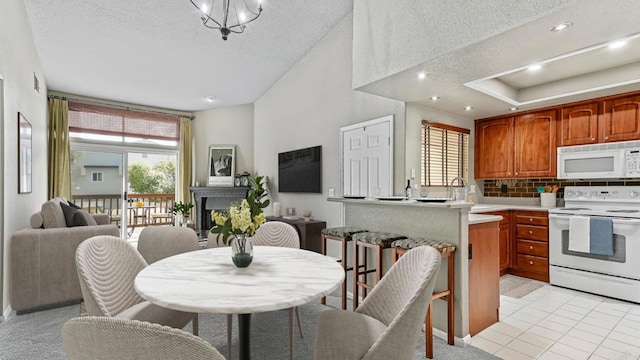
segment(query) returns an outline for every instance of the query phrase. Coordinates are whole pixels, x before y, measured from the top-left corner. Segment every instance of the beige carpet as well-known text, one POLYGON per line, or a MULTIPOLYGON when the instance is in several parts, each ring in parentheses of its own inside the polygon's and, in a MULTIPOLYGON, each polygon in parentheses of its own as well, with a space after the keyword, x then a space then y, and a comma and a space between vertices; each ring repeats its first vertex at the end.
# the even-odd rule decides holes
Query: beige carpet
POLYGON ((508 274, 506 274, 500 278, 500 294, 506 296, 518 299, 541 287, 545 285, 546 283, 539 281, 520 277, 508 274))

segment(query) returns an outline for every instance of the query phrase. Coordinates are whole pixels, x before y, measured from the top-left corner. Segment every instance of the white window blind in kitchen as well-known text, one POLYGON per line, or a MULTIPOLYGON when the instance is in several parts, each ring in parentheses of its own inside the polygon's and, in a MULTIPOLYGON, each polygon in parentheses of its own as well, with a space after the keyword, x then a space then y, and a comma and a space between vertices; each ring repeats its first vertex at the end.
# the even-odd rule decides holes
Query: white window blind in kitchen
POLYGON ((457 177, 462 177, 467 183, 468 179, 469 156, 468 147, 470 130, 439 123, 435 123, 423 120, 422 125, 421 174, 421 185, 426 186, 449 186, 451 180, 457 177))

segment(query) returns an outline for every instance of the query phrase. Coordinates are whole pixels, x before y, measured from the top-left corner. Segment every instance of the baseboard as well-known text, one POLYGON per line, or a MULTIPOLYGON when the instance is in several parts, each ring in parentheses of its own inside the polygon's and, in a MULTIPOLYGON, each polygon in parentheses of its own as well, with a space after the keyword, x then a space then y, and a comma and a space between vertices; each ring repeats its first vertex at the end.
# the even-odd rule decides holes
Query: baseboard
MULTIPOLYGON (((454 335, 454 345, 463 347, 469 345, 471 342, 471 336, 467 334, 464 338, 456 337, 454 335)), ((445 341, 449 340, 448 339, 448 335, 446 331, 441 330, 434 327, 433 330, 433 335, 445 341)), ((424 330, 424 325, 423 328, 424 330)))

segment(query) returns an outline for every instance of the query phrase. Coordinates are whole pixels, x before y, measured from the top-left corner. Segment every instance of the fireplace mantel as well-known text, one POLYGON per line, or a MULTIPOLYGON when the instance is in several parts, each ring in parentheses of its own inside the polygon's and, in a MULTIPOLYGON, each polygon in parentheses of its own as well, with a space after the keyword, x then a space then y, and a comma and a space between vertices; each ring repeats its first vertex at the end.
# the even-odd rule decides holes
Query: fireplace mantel
POLYGON ((197 230, 201 237, 206 237, 208 230, 208 225, 211 221, 207 218, 212 210, 219 211, 228 210, 230 204, 234 202, 241 202, 247 195, 249 187, 189 187, 189 189, 194 195, 196 204, 195 205, 196 224, 197 230))

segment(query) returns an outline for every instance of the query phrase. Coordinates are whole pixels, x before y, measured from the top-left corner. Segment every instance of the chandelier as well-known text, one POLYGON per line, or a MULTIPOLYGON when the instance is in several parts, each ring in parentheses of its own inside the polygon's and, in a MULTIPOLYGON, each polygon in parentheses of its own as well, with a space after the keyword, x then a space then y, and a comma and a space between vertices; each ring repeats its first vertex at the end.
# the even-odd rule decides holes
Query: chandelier
POLYGON ((257 0, 258 7, 255 11, 248 5, 246 0, 235 0, 232 5, 232 0, 189 0, 201 13, 201 19, 205 27, 221 31, 222 39, 226 41, 230 33, 243 33, 246 25, 259 17, 262 11, 262 0, 257 0), (216 13, 219 18, 218 20, 215 19, 216 13))

